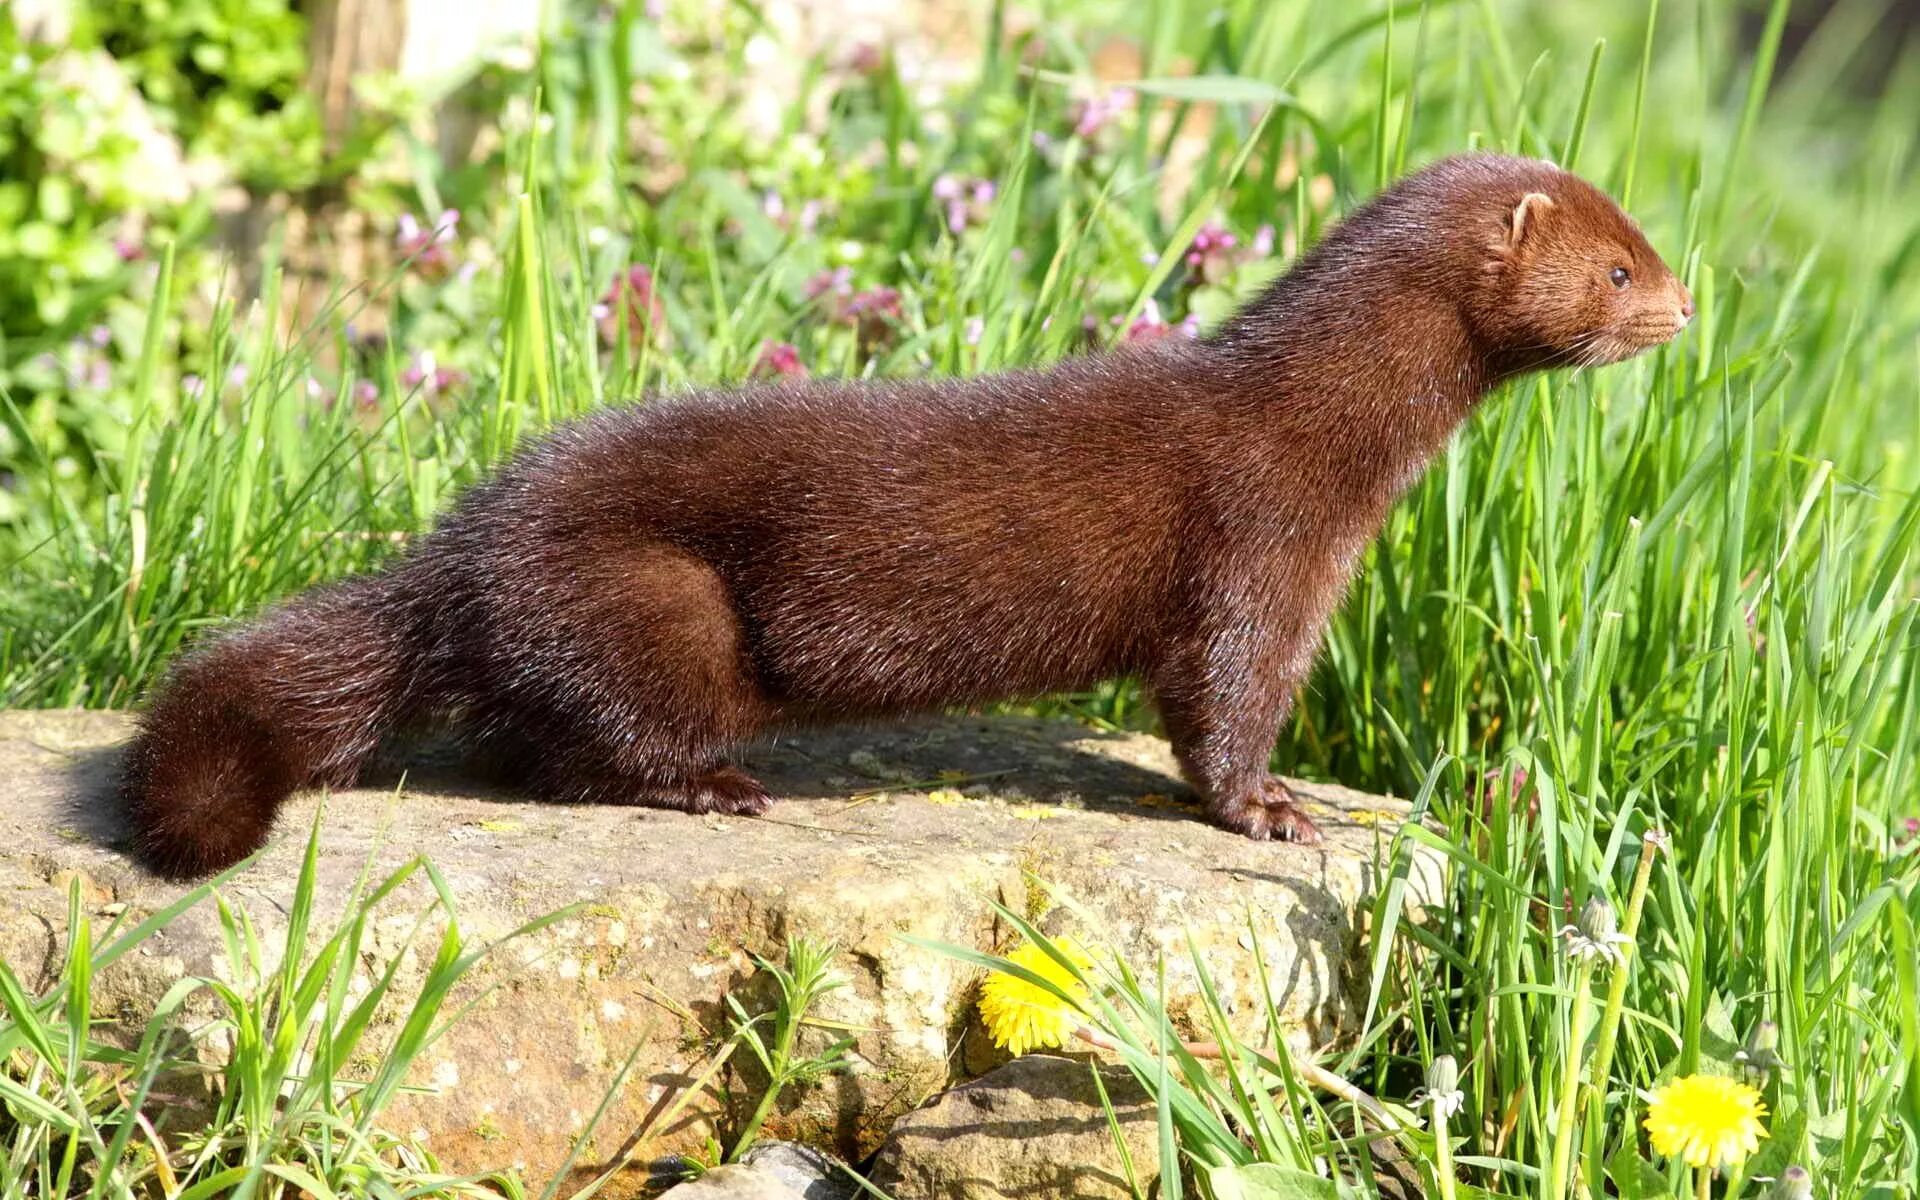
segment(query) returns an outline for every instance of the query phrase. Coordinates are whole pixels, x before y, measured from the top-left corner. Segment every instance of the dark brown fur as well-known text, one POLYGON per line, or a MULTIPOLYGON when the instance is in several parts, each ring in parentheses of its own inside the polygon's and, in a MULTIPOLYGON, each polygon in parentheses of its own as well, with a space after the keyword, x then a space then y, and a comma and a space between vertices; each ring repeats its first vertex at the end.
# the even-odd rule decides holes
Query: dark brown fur
POLYGON ((290 790, 351 782, 386 728, 423 714, 444 714, 552 799, 758 814, 771 797, 723 755, 769 727, 887 715, 1076 688, 1130 674, 1150 685, 1183 768, 1217 823, 1256 838, 1319 836, 1267 770, 1272 744, 1360 554, 1403 492, 1493 385, 1526 369, 1614 361, 1672 338, 1692 314, 1691 300, 1630 220, 1591 185, 1540 161, 1472 155, 1440 162, 1373 199, 1218 333, 967 381, 822 382, 685 396, 611 410, 556 432, 469 493, 432 534, 389 570, 309 592, 183 657, 154 695, 131 753, 124 794, 140 859, 166 874, 197 875, 258 847, 290 790))

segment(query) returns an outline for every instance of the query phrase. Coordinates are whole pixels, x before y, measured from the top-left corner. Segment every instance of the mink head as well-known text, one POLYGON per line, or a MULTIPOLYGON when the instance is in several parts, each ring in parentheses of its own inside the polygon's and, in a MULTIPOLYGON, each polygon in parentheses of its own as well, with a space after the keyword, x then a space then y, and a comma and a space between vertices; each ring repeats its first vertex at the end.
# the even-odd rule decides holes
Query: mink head
POLYGON ((1694 312, 1692 297, 1650 245, 1633 220, 1600 190, 1574 174, 1537 160, 1478 156, 1446 164, 1465 175, 1447 189, 1451 203, 1470 206, 1472 213, 1462 213, 1467 252, 1480 258, 1480 271, 1463 299, 1462 310, 1472 336, 1502 372, 1543 367, 1610 364, 1668 342, 1686 326, 1694 312))

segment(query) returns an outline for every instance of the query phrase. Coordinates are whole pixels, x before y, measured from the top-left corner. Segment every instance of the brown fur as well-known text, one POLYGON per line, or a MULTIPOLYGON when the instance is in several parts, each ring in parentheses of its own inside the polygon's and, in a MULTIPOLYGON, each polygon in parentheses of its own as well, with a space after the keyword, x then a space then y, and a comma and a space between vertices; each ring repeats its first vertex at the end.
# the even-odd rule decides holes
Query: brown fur
POLYGON ((966 381, 818 382, 676 397, 608 411, 553 433, 468 494, 433 533, 388 571, 313 591, 183 657, 156 692, 132 751, 125 790, 139 856, 160 872, 192 875, 225 865, 261 843, 291 789, 351 782, 384 730, 403 717, 443 713, 552 799, 758 814, 771 798, 723 754, 769 727, 888 715, 1075 688, 1130 674, 1150 685, 1184 770, 1217 823, 1256 838, 1319 836, 1267 770, 1271 747, 1361 552, 1407 487, 1492 386, 1526 369, 1614 361, 1672 338, 1693 313, 1689 296, 1623 213, 1590 184, 1540 161, 1471 155, 1440 162, 1373 199, 1217 333, 966 381))

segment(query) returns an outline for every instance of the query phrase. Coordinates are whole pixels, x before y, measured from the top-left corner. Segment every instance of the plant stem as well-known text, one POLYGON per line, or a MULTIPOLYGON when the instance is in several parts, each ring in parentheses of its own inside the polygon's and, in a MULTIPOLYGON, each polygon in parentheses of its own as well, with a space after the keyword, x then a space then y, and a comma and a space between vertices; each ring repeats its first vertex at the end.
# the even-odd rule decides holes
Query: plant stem
POLYGON ((1436 1140, 1436 1174, 1440 1200, 1455 1200, 1456 1192, 1455 1170, 1450 1141, 1446 1109, 1437 1102, 1434 1106, 1434 1132, 1436 1140))
MULTIPOLYGON (((1377 1100, 1343 1077, 1315 1064, 1295 1058, 1290 1064, 1294 1072, 1310 1085, 1328 1092, 1364 1111, 1384 1129, 1399 1130, 1406 1128, 1406 1124, 1397 1118, 1377 1100)), ((1218 1043, 1209 1041, 1183 1041, 1179 1044, 1185 1052, 1199 1059, 1223 1060, 1226 1054, 1218 1043)), ((1082 1025, 1074 1031, 1077 1039, 1097 1048, 1118 1051, 1119 1044, 1101 1031, 1082 1025)))
MULTIPOLYGON (((1606 1006, 1597 1032, 1589 1079, 1599 1097, 1603 1097, 1610 1070, 1630 972, 1630 965, 1637 946, 1622 946, 1625 958, 1611 973, 1606 1006)), ((1629 939, 1637 937, 1637 929, 1642 917, 1653 863, 1658 854, 1659 841, 1644 838, 1621 932, 1629 939)))
MULTIPOLYGON (((1639 947, 1635 944, 1622 944, 1623 958, 1611 971, 1606 1002, 1598 1026, 1588 1079, 1590 1084, 1587 1119, 1588 1127, 1597 1129, 1602 1118, 1607 1088, 1633 960, 1639 947)), ((1653 864, 1665 840, 1656 833, 1649 833, 1643 840, 1621 933, 1629 939, 1635 939, 1643 913, 1653 864)))
POLYGON ((1697 1200, 1710 1200, 1712 1166, 1701 1166, 1696 1169, 1697 1175, 1696 1190, 1697 1200))
POLYGON ((1565 1065, 1545 1200, 1561 1200, 1566 1195, 1569 1167, 1575 1135, 1576 1115, 1582 1065, 1580 1052, 1582 1029, 1589 1009, 1594 959, 1582 959, 1576 971, 1573 1001, 1569 1023, 1565 1065))
POLYGON ((798 1013, 785 1011, 785 1004, 779 1016, 775 1040, 770 1056, 770 1079, 756 1107, 743 1127, 726 1161, 737 1162, 752 1144, 765 1120, 786 1084, 794 1037, 799 1024, 798 1013))
POLYGON ((728 1163, 737 1162, 752 1144, 783 1087, 783 1081, 775 1077, 764 1091, 758 1104, 741 1131, 732 1149, 725 1158, 728 1163))

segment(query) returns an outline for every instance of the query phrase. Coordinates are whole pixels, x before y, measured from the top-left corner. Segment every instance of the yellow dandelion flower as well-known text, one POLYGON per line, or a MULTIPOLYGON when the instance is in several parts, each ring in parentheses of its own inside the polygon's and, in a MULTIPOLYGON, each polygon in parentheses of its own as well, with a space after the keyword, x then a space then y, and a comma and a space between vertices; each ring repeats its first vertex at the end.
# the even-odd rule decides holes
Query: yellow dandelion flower
POLYGON ((1760 1120, 1768 1113, 1759 1093, 1749 1085, 1724 1076, 1693 1075, 1675 1080, 1649 1093, 1648 1114, 1644 1123, 1655 1151, 1664 1156, 1678 1156, 1691 1167, 1723 1167, 1739 1163, 1757 1150, 1759 1141, 1768 1135, 1760 1120))
MULTIPOLYGON (((1077 1009, 1051 992, 1014 975, 996 971, 988 975, 983 984, 978 1009, 994 1042, 1017 1056, 1034 1049, 1062 1047, 1081 1023, 1077 1009)), ((1077 1003, 1084 1004, 1087 990, 1076 978, 1037 945, 1028 944, 1007 955, 1009 961, 1050 982, 1077 1003)), ((1093 963, 1082 948, 1070 939, 1059 939, 1053 943, 1083 973, 1092 971, 1093 963)))

